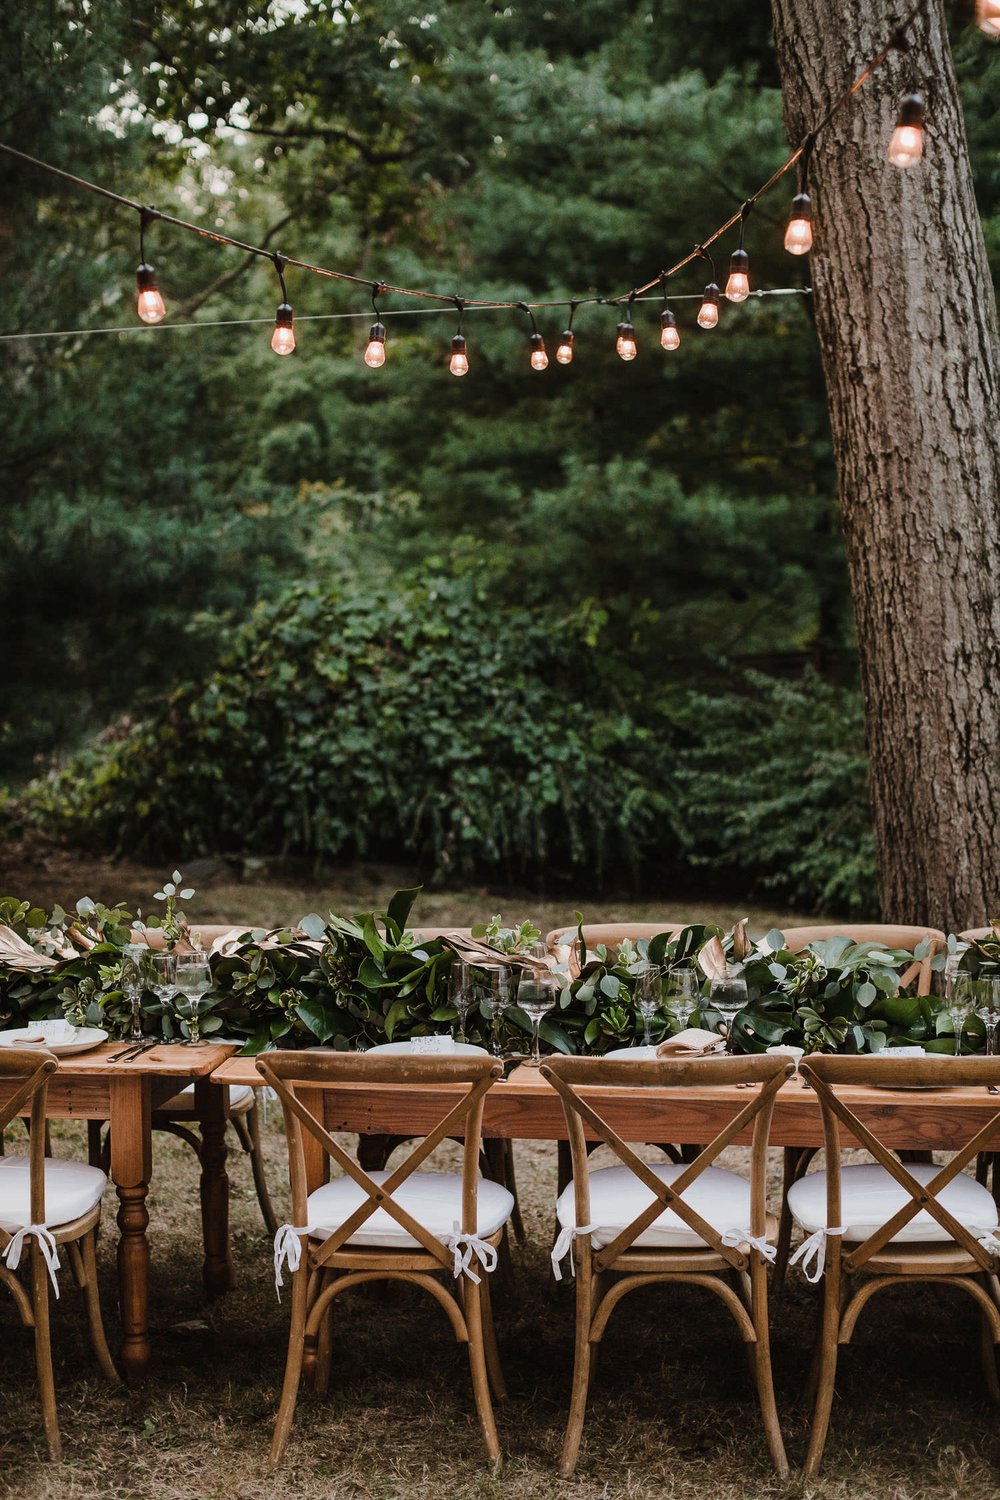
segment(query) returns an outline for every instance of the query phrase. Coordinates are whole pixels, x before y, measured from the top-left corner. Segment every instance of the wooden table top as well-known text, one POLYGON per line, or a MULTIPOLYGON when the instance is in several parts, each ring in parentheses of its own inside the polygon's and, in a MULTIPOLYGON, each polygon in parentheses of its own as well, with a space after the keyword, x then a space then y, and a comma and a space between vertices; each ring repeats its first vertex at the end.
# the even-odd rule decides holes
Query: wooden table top
MULTIPOLYGON (((1000 1113, 1000 1099, 977 1087, 930 1090, 895 1090, 855 1085, 837 1091, 847 1105, 890 1148, 957 1149, 1000 1113)), ((711 1138, 747 1100, 746 1092, 735 1087, 595 1088, 584 1092, 628 1140, 657 1139, 696 1144, 711 1138)), ((462 1091, 451 1085, 342 1084, 326 1087, 325 1120, 327 1128, 356 1133, 418 1133, 432 1128, 446 1111, 449 1094, 457 1098, 462 1091)), ((537 1069, 521 1065, 490 1091, 485 1102, 483 1135, 530 1139, 566 1139, 566 1130, 559 1096, 537 1069)), ((817 1095, 792 1076, 777 1094, 770 1138, 773 1146, 823 1144, 821 1113, 817 1095)), ((253 1057, 236 1057, 224 1062, 211 1074, 214 1083, 263 1085, 253 1057)), ((1000 1123, 996 1143, 1000 1150, 1000 1123)))
POLYGON ((58 1075, 82 1077, 129 1076, 149 1074, 161 1077, 200 1078, 216 1071, 234 1051, 235 1043, 206 1043, 195 1046, 176 1043, 157 1044, 134 1060, 113 1062, 112 1057, 126 1047, 127 1043, 108 1041, 88 1051, 58 1057, 58 1075))

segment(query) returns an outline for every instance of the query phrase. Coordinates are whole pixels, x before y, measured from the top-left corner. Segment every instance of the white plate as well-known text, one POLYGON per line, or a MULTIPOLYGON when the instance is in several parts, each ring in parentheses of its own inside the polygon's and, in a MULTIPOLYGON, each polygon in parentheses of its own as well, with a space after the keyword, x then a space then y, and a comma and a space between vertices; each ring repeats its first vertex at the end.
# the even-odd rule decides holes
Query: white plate
POLYGON ((27 1042, 27 1037, 38 1035, 38 1026, 4 1031, 0 1032, 0 1045, 11 1047, 27 1045, 58 1056, 70 1055, 91 1050, 107 1040, 109 1033, 104 1029, 96 1027, 82 1027, 74 1028, 75 1034, 72 1039, 60 1042, 27 1042))
POLYGON ((366 1049, 366 1055, 374 1054, 389 1055, 419 1055, 433 1057, 464 1055, 489 1055, 486 1049, 478 1045, 456 1042, 446 1049, 425 1051, 421 1049, 417 1052, 408 1041, 379 1044, 366 1049))

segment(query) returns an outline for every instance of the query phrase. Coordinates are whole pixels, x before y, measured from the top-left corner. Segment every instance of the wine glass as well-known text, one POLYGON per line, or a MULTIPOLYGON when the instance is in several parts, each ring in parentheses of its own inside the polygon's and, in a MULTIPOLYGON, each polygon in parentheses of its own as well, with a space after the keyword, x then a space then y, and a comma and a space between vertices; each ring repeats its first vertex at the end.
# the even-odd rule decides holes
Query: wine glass
MULTIPOLYGON (((986 1055, 991 1057, 996 1055, 997 1028, 1000 1023, 1000 977, 980 977, 975 985, 976 995, 975 1013, 984 1025, 986 1041, 986 1055)), ((987 1086, 990 1093, 999 1093, 1000 1089, 996 1083, 991 1083, 987 1086)))
POLYGON ((177 1012, 187 1030, 186 1043, 193 1045, 200 1042, 200 1018, 204 1007, 202 1002, 205 995, 212 987, 211 969, 207 958, 204 953, 189 953, 175 954, 175 989, 183 995, 186 1003, 177 1007, 177 1012))
POLYGON ((954 1030, 954 1056, 961 1056, 962 1035, 966 1021, 976 1007, 978 997, 976 983, 971 974, 960 972, 946 975, 946 1009, 954 1030))
POLYGON ((469 963, 456 959, 451 966, 449 978, 449 988, 450 1002, 456 1013, 457 1021, 456 1041, 467 1042, 466 1029, 467 1017, 476 997, 474 969, 469 963))
POLYGON ((176 975, 176 956, 174 952, 165 950, 153 950, 149 956, 152 972, 152 988, 166 1013, 168 1003, 177 992, 176 975))
POLYGON ((682 1029, 686 1027, 694 1010, 698 1007, 701 1001, 700 979, 696 971, 688 967, 676 967, 668 969, 664 983, 664 1007, 676 1020, 682 1029))
POLYGON ((643 1025, 643 1046, 648 1047, 653 1045, 652 1023, 661 1007, 664 972, 660 966, 650 965, 639 974, 636 992, 636 1002, 643 1025))
POLYGON ((542 1020, 556 1005, 563 985, 559 977, 551 971, 535 969, 522 972, 517 991, 517 1005, 528 1017, 532 1024, 532 1050, 528 1065, 536 1067, 541 1065, 539 1027, 542 1020))
POLYGON ((506 964, 478 962, 470 966, 473 978, 471 989, 473 1001, 477 1004, 481 1014, 491 1027, 490 1052, 496 1056, 502 1056, 501 1034, 504 1014, 512 1002, 511 969, 506 964))
POLYGON ((131 942, 124 946, 121 968, 121 978, 122 988, 131 1010, 131 1029, 127 1038, 130 1043, 137 1044, 144 1040, 142 1025, 141 998, 145 987, 143 967, 150 952, 148 944, 131 942))
POLYGON ((746 981, 739 969, 728 964, 725 977, 714 979, 711 986, 710 1001, 713 1008, 721 1015, 726 1031, 726 1053, 733 1054, 732 1029, 736 1017, 748 1004, 748 994, 746 981))

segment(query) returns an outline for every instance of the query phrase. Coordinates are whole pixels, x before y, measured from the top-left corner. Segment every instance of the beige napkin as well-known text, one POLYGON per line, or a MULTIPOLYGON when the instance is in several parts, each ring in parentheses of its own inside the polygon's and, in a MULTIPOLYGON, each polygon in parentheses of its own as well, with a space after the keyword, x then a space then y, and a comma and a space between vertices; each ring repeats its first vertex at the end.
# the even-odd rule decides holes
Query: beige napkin
POLYGON ((708 1055, 725 1049, 725 1041, 718 1034, 701 1028, 692 1028, 686 1029, 662 1042, 657 1049, 657 1057, 684 1056, 691 1057, 708 1055))

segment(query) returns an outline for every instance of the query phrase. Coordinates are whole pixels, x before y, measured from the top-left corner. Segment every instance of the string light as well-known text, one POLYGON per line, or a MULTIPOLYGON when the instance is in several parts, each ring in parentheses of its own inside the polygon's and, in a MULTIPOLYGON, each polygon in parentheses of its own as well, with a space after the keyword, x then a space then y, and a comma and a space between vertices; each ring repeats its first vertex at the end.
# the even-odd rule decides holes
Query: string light
POLYGON ((288 302, 283 273, 284 267, 287 263, 287 258, 279 254, 274 254, 272 258, 280 283, 282 300, 276 311, 275 323, 271 341, 271 347, 274 353, 280 356, 286 356, 294 352, 296 345, 294 330, 293 309, 288 302))
POLYGON ((714 261, 710 254, 705 250, 704 246, 699 246, 696 253, 709 262, 712 270, 712 280, 705 286, 702 296, 702 301, 697 317, 697 324, 708 331, 717 327, 719 317, 720 290, 716 280, 714 261))
POLYGON ((137 268, 136 275, 138 316, 144 323, 152 325, 161 322, 166 314, 164 299, 159 291, 154 267, 146 261, 144 239, 146 225, 159 216, 155 210, 150 208, 141 208, 140 213, 140 263, 137 268))
POLYGON ((738 304, 746 300, 750 293, 749 270, 749 257, 743 246, 746 220, 753 206, 752 200, 746 200, 741 211, 739 243, 737 249, 733 251, 730 260, 730 268, 725 290, 725 296, 730 302, 738 304))
POLYGON ((381 320, 376 300, 384 289, 384 283, 374 283, 372 289, 372 304, 376 319, 370 328, 368 341, 364 354, 364 362, 369 368, 378 369, 385 363, 386 353, 386 329, 381 320))
POLYGON ((918 92, 910 92, 902 98, 896 126, 891 137, 888 152, 888 161, 898 168, 905 169, 918 163, 922 159, 925 115, 924 99, 918 92))
POLYGON ((458 328, 451 342, 451 354, 449 366, 450 372, 453 376, 461 377, 467 374, 469 367, 466 340, 462 332, 462 327, 465 304, 464 299, 455 296, 454 300, 459 314, 458 328))
POLYGON ((1000 0, 977 0, 976 9, 976 24, 983 33, 993 39, 1000 38, 1000 0))
POLYGON ((627 310, 625 319, 619 322, 617 328, 616 352, 623 361, 630 362, 636 358, 637 348, 634 326, 632 320, 632 309, 635 296, 635 291, 628 298, 627 310))
POLYGON ((574 336, 572 328, 573 320, 578 302, 571 301, 567 327, 561 336, 555 357, 559 364, 568 365, 572 363, 574 355, 574 336))
POLYGON ((522 301, 517 304, 518 308, 530 318, 532 330, 530 337, 530 365, 533 370, 540 372, 548 368, 549 360, 545 347, 544 338, 538 329, 534 315, 529 305, 522 301))
POLYGON ((813 242, 812 223, 812 207, 809 195, 801 192, 793 198, 784 240, 784 247, 787 252, 796 255, 805 255, 811 250, 813 242))
POLYGON ((660 314, 660 342, 663 349, 670 351, 676 350, 680 345, 681 340, 674 313, 670 307, 667 289, 667 278, 664 274, 661 278, 661 284, 663 296, 663 308, 660 314))

